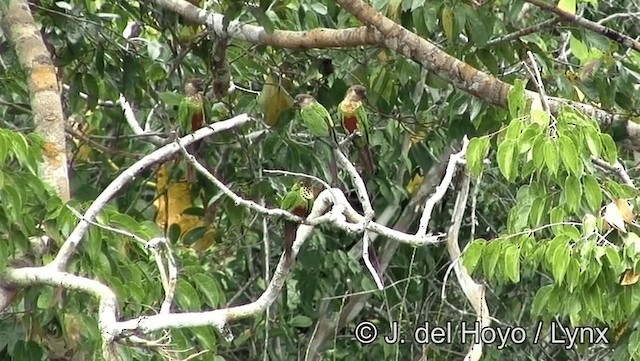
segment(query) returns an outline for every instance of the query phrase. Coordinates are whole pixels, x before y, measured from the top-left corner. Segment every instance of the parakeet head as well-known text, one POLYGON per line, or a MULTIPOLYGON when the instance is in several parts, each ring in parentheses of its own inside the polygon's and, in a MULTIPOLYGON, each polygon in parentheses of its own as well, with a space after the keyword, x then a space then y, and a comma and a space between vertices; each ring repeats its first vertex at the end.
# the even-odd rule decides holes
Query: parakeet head
POLYGON ((347 97, 351 100, 357 101, 361 101, 366 98, 367 94, 367 91, 365 87, 361 85, 355 85, 350 87, 347 91, 347 97))
POLYGON ((301 108, 302 109, 304 109, 312 105, 315 101, 314 97, 308 94, 299 94, 295 96, 294 101, 294 105, 301 108))
POLYGON ((184 89, 185 94, 190 95, 194 95, 204 90, 204 85, 202 80, 197 78, 191 78, 186 80, 185 84, 184 89))

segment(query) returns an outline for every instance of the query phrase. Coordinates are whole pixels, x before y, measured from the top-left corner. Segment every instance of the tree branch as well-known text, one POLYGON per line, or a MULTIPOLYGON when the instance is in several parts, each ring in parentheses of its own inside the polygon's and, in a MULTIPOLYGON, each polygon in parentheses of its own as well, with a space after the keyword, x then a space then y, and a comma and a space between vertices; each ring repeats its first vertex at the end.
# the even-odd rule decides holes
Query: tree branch
POLYGON ((525 1, 538 7, 546 11, 553 13, 559 17, 562 21, 569 22, 600 34, 614 41, 619 43, 626 48, 633 49, 640 52, 640 42, 628 36, 617 31, 586 19, 582 17, 567 12, 553 5, 540 0, 525 0, 525 1))
POLYGON ((30 105, 33 113, 36 131, 45 141, 43 155, 44 161, 42 165, 46 182, 52 186, 63 201, 68 201, 70 197, 65 134, 65 121, 56 72, 54 65, 29 8, 27 1, 21 0, 0 1, 0 14, 2 14, 2 25, 9 41, 13 42, 19 62, 29 73, 29 80, 28 87, 30 95, 30 105))
POLYGON ((129 182, 140 172, 150 166, 166 159, 180 150, 180 145, 184 146, 213 134, 240 126, 252 120, 248 115, 243 114, 230 119, 212 124, 184 137, 179 140, 180 144, 172 143, 160 148, 141 159, 125 170, 109 184, 102 193, 98 196, 87 210, 83 217, 64 243, 50 266, 60 271, 64 268, 88 229, 90 223, 113 196, 129 182))
POLYGON ((171 10, 188 20, 192 22, 205 25, 217 35, 245 41, 255 44, 268 45, 280 48, 285 48, 299 50, 325 48, 352 47, 367 45, 376 46, 380 41, 380 34, 367 27, 362 27, 338 30, 323 28, 318 28, 307 31, 297 31, 275 30, 270 34, 262 27, 244 24, 236 21, 227 22, 224 15, 199 8, 184 0, 147 0, 153 4, 171 10))

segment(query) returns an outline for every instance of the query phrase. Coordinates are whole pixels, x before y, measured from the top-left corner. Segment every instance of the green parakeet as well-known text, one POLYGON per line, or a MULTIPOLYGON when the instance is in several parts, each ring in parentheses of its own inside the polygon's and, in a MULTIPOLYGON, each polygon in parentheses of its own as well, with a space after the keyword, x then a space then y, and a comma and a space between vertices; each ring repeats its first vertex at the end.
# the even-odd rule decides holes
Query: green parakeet
MULTIPOLYGON (((185 129, 190 126, 190 131, 193 132, 201 128, 205 123, 204 100, 203 94, 204 86, 202 80, 195 78, 186 80, 184 87, 184 92, 185 96, 180 104, 179 108, 180 126, 185 129)), ((191 144, 186 148, 188 152, 198 158, 199 156, 199 149, 202 143, 202 139, 191 144)), ((192 167, 188 167, 187 174, 188 181, 192 183, 195 182, 195 171, 192 167)))
MULTIPOLYGON (((300 182, 294 184, 281 200, 280 207, 300 217, 305 218, 309 215, 316 195, 312 187, 300 182)), ((291 254, 291 250, 295 237, 298 224, 295 222, 285 221, 284 232, 284 238, 285 254, 287 257, 291 254)))
POLYGON ((311 134, 317 137, 327 137, 331 136, 332 140, 337 144, 337 137, 335 133, 333 120, 325 107, 316 101, 314 97, 308 94, 298 94, 294 99, 294 103, 300 110, 300 115, 303 122, 311 134))
POLYGON ((354 140, 354 142, 357 148, 366 173, 369 175, 375 174, 376 170, 371 151, 369 138, 370 130, 366 111, 363 105, 363 101, 366 97, 366 87, 359 85, 354 85, 348 89, 343 100, 338 107, 338 111, 343 127, 349 135, 357 131, 360 133, 360 137, 354 140))

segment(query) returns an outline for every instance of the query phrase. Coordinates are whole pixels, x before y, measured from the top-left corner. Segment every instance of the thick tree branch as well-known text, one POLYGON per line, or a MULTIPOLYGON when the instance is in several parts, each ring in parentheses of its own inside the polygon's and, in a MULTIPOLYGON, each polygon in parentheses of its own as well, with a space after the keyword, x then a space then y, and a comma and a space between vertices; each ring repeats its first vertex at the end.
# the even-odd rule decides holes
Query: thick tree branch
POLYGON ((147 0, 151 3, 173 11, 192 22, 205 25, 219 36, 226 36, 251 43, 298 50, 323 48, 352 47, 367 45, 377 45, 380 41, 380 34, 370 28, 362 27, 338 30, 322 28, 299 32, 297 31, 275 30, 270 34, 262 27, 244 24, 237 21, 232 21, 225 25, 225 19, 224 15, 205 10, 197 7, 184 0, 147 0))
POLYGON ((2 24, 8 39, 14 44, 17 56, 21 66, 29 71, 29 87, 31 109, 33 113, 36 131, 45 141, 43 154, 44 158, 43 166, 44 178, 56 191, 63 201, 68 201, 70 196, 65 135, 65 119, 63 113, 56 71, 49 53, 40 34, 39 28, 36 24, 30 12, 27 1, 23 0, 0 1, 0 9, 2 24))
MULTIPOLYGON (((361 21, 374 27, 384 35, 384 45, 393 50, 416 61, 441 78, 451 83, 457 88, 497 106, 506 107, 507 103, 507 95, 512 86, 482 72, 446 53, 435 45, 415 34, 374 10, 371 6, 360 0, 336 0, 337 3, 361 21)), ((640 124, 628 121, 629 115, 611 114, 594 106, 566 100, 561 98, 548 97, 551 112, 558 112, 562 106, 571 107, 594 118, 604 127, 609 127, 615 122, 623 123, 627 138, 631 140, 630 146, 640 148, 640 124)), ((526 95, 530 100, 538 97, 537 93, 530 91, 526 91, 526 95)))

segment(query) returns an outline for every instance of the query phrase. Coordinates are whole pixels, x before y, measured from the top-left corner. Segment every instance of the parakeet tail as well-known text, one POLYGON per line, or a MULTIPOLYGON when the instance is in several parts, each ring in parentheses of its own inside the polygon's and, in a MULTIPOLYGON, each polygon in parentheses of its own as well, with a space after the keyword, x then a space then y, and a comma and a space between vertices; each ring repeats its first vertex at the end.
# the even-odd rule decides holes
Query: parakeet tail
POLYGON ((294 222, 286 221, 284 223, 284 253, 287 258, 291 256, 292 252, 292 246, 295 239, 298 224, 294 222))
MULTIPOLYGON (((192 132, 194 132, 199 129, 204 125, 204 118, 202 113, 197 113, 193 115, 191 120, 192 132)), ((192 143, 186 147, 188 153, 199 159, 199 149, 202 143, 202 139, 192 143)), ((194 168, 191 164, 187 164, 187 181, 192 184, 196 182, 196 173, 194 168)))
POLYGON ((358 146, 359 149, 360 157, 367 175, 371 176, 375 175, 377 170, 375 165, 371 151, 368 145, 358 146))

